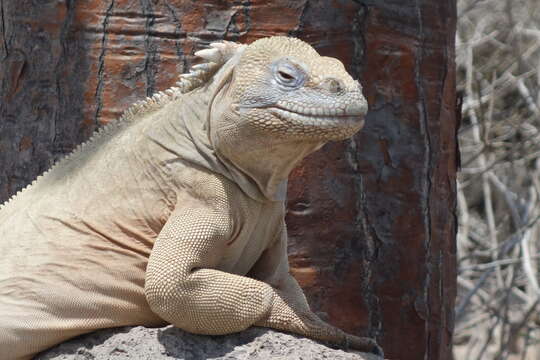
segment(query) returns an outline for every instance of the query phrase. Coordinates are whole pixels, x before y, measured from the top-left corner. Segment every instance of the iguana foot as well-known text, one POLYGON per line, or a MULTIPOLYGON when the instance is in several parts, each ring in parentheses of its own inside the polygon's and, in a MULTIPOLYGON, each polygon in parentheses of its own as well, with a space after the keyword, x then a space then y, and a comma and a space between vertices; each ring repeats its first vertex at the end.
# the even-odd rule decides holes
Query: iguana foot
POLYGON ((360 351, 372 353, 384 359, 384 351, 377 343, 374 339, 366 337, 360 337, 348 334, 344 334, 346 335, 345 345, 345 349, 349 348, 360 351))

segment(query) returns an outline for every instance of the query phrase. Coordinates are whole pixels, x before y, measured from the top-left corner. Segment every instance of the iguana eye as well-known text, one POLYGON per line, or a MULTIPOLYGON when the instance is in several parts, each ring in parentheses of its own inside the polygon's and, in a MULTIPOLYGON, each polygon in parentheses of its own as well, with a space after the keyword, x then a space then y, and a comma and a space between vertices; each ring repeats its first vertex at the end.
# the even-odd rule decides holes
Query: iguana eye
POLYGON ((278 70, 278 74, 280 77, 282 81, 287 82, 293 82, 295 78, 294 77, 294 76, 290 74, 283 70, 278 70))
POLYGON ((296 66, 292 64, 286 60, 281 60, 274 64, 273 68, 275 81, 285 89, 296 89, 302 85, 305 77, 304 72, 296 66))

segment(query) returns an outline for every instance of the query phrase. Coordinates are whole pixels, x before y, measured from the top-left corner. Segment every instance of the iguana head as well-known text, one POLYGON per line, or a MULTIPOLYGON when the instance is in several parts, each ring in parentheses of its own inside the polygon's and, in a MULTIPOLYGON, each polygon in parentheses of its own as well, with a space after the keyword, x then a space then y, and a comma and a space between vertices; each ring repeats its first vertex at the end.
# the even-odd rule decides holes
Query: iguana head
POLYGON ((272 37, 258 40, 247 46, 230 43, 213 44, 212 48, 195 53, 206 59, 211 64, 222 63, 213 80, 209 117, 209 133, 212 144, 220 157, 225 158, 259 181, 270 183, 285 179, 292 168, 306 155, 319 148, 327 141, 346 139, 363 127, 367 106, 360 84, 349 75, 340 61, 334 58, 321 56, 308 44, 298 39, 285 37, 272 37), (266 176, 266 180, 259 179, 266 176))
POLYGON ((367 102, 363 96, 361 85, 349 75, 340 61, 334 58, 321 56, 308 44, 298 39, 283 37, 272 37, 258 40, 244 48, 238 49, 239 56, 232 72, 224 94, 218 101, 223 101, 226 108, 222 108, 224 119, 218 120, 216 125, 225 125, 233 123, 237 126, 258 128, 273 137, 301 139, 312 141, 340 140, 350 137, 362 127, 367 109, 367 102))

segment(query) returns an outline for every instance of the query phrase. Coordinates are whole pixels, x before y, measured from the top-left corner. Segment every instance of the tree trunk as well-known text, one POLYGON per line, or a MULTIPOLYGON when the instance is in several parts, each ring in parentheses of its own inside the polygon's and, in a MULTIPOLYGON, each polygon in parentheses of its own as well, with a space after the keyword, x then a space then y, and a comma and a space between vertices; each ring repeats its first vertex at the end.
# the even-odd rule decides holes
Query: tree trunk
POLYGON ((456 15, 455 0, 284 1, 90 0, 0 0, 0 99, 0 202, 20 189, 86 138, 100 125, 117 118, 131 103, 173 85, 176 79, 194 60, 193 52, 218 39, 246 42, 275 34, 299 37, 313 45, 321 54, 339 58, 361 82, 370 106, 365 128, 351 141, 328 144, 294 171, 290 181, 287 219, 290 235, 290 257, 293 274, 300 280, 314 309, 345 330, 377 337, 390 359, 450 359, 455 289, 455 207, 456 135, 454 41, 456 15))

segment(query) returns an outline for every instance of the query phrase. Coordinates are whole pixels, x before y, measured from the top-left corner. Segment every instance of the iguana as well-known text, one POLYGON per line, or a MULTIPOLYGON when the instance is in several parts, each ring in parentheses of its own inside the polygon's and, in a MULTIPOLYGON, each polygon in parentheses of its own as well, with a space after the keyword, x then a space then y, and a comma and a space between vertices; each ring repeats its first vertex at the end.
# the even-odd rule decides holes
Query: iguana
POLYGON ((169 323, 192 333, 213 335, 239 332, 253 325, 279 329, 372 352, 382 352, 374 340, 350 335, 330 325, 311 312, 302 291, 289 272, 286 250, 287 234, 284 218, 287 177, 300 160, 329 141, 349 138, 362 127, 367 108, 360 84, 351 78, 339 60, 321 56, 302 40, 284 37, 262 38, 246 46, 222 41, 196 53, 204 62, 193 67, 190 73, 181 75, 177 85, 129 108, 120 119, 109 124, 0 208, 0 359, 27 359, 39 352, 76 335, 104 328, 130 325, 160 326, 169 323))

